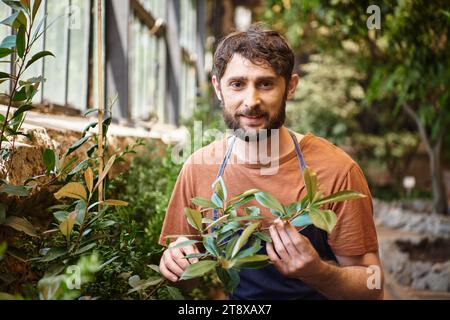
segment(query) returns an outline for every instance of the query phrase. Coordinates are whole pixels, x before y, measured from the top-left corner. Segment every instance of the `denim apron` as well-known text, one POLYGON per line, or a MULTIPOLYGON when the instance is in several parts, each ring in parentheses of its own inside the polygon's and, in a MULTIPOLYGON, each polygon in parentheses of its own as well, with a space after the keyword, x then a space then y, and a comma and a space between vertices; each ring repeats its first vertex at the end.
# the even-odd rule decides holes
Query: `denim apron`
MULTIPOLYGON (((298 279, 288 278, 284 277, 272 264, 260 269, 241 269, 239 273, 240 278, 240 282, 238 286, 230 296, 230 300, 296 300, 300 299, 309 300, 321 300, 327 298, 315 290, 298 279)), ((336 258, 327 242, 327 232, 310 225, 299 232, 304 236, 307 237, 322 259, 336 261, 336 258)), ((303 177, 303 172, 306 166, 298 141, 294 133, 289 132, 294 144, 299 164, 299 169, 303 177)), ((221 178, 229 158, 237 136, 233 136, 231 141, 228 147, 216 178, 221 178)), ((267 254, 264 241, 262 244, 263 247, 258 254, 267 254)), ((214 209, 213 214, 214 219, 218 219, 218 211, 214 209)))

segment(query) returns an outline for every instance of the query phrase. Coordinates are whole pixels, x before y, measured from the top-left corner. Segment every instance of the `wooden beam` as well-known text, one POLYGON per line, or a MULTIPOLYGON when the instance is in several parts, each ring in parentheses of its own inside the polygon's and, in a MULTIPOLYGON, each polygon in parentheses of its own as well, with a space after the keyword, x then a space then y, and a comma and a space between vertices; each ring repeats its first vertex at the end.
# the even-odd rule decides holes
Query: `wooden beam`
POLYGON ((150 31, 150 33, 155 35, 159 37, 165 35, 166 31, 166 23, 161 19, 155 19, 150 12, 149 12, 142 6, 138 0, 130 0, 130 6, 134 13, 141 23, 147 26, 150 31))

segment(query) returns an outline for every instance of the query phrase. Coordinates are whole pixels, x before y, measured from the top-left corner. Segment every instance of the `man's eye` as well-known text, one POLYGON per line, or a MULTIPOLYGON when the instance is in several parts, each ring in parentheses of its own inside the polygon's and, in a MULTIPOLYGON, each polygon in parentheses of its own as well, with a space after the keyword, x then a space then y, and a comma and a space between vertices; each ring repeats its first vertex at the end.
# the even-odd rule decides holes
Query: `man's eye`
POLYGON ((273 83, 271 82, 261 82, 260 85, 262 88, 271 88, 273 85, 273 83))
POLYGON ((242 88, 242 86, 243 86, 241 82, 233 82, 229 85, 231 85, 231 87, 238 89, 242 88))

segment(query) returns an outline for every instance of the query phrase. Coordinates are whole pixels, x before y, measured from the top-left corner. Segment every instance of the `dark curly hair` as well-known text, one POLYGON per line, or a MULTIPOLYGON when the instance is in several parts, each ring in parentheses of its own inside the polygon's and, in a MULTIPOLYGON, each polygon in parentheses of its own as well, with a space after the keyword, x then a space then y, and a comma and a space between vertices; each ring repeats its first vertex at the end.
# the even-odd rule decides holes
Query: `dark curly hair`
POLYGON ((236 52, 255 64, 268 64, 273 68, 277 75, 282 76, 289 84, 294 66, 294 55, 286 40, 277 32, 273 30, 267 30, 260 22, 251 26, 247 31, 236 31, 231 33, 221 40, 216 49, 213 62, 214 66, 213 70, 213 74, 220 80, 225 72, 228 63, 236 52))

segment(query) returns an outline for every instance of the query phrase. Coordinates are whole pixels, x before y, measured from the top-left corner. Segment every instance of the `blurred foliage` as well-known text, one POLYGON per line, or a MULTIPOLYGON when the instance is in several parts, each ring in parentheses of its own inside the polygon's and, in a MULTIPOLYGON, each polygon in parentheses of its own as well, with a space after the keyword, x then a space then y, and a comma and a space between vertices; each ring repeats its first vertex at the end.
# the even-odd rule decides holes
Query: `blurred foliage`
MULTIPOLYGON (((369 29, 366 23, 374 11, 367 13, 367 8, 374 3, 366 1, 334 0, 330 1, 310 0, 301 1, 267 0, 261 18, 286 36, 293 48, 300 64, 316 63, 308 60, 319 54, 325 66, 322 76, 313 77, 310 70, 305 70, 306 74, 300 84, 300 92, 322 96, 304 98, 298 109, 304 108, 309 111, 300 111, 306 118, 302 125, 340 144, 347 136, 356 141, 351 144, 367 157, 376 159, 390 167, 392 163, 402 161, 406 164, 416 146, 418 136, 427 148, 430 158, 434 155, 438 157, 443 143, 448 143, 448 138, 444 139, 446 129, 450 123, 450 96, 448 88, 450 81, 450 35, 449 2, 442 0, 433 2, 405 0, 379 3, 381 30, 369 29), (352 103, 354 99, 350 93, 357 82, 363 94, 356 99, 356 106, 352 103), (316 90, 301 89, 302 85, 309 85, 308 80, 316 84, 316 90), (327 56, 332 56, 335 61, 331 63, 327 56), (360 128, 355 128, 355 121, 360 123, 360 128), (349 76, 348 69, 352 69, 354 74, 349 76), (316 107, 308 107, 310 102, 316 107), (388 149, 382 151, 383 146, 388 149)), ((450 160, 450 152, 444 147, 445 159, 450 160)), ((432 173, 432 179, 438 179, 441 173, 432 173)), ((443 190, 434 190, 435 195, 443 190)))

